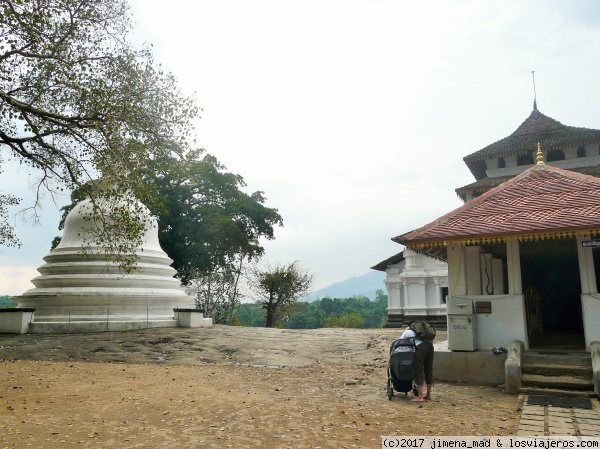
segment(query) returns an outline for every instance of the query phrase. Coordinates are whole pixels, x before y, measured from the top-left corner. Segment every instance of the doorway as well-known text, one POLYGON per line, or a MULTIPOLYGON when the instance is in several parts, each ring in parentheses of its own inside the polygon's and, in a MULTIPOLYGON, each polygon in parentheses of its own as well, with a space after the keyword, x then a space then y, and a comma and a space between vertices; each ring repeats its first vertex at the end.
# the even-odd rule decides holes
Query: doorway
POLYGON ((539 299, 542 335, 540 339, 529 344, 536 347, 545 346, 568 349, 579 349, 585 346, 581 300, 581 285, 577 249, 577 242, 575 238, 565 238, 530 242, 520 242, 522 284, 524 292, 532 289, 539 295, 539 299))

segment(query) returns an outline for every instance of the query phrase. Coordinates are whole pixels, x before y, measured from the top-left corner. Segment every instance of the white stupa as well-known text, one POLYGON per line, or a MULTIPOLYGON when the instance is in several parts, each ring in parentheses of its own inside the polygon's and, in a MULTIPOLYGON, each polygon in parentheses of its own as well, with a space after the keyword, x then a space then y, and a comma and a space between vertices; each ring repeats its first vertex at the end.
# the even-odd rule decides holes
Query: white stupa
MULTIPOLYGON (((87 246, 92 239, 89 230, 89 221, 84 218, 92 202, 88 199, 76 205, 66 218, 62 240, 59 245, 44 257, 45 264, 38 268, 40 275, 31 281, 36 287, 13 299, 19 304, 17 310, 34 310, 26 331, 33 333, 90 332, 141 329, 151 327, 202 327, 212 325, 212 319, 203 318, 201 311, 194 309, 193 297, 188 296, 178 280, 174 277, 176 270, 170 266, 173 261, 160 247, 155 219, 148 218, 142 245, 135 251, 139 258, 136 268, 132 273, 123 274, 116 262, 110 261, 102 248, 87 246)), ((151 217, 148 209, 139 202, 135 207, 141 207, 147 217, 151 217)))

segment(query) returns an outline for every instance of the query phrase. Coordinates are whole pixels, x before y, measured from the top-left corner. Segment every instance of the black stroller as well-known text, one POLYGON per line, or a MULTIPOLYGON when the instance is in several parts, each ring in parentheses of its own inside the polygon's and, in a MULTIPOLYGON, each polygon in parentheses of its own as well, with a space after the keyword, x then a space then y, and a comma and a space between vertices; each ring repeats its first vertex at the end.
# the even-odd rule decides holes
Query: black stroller
POLYGON ((414 342, 410 339, 397 339, 392 344, 390 348, 390 356, 388 366, 387 395, 390 401, 394 396, 394 391, 403 392, 406 396, 412 389, 414 396, 418 395, 417 389, 413 382, 414 376, 414 342))

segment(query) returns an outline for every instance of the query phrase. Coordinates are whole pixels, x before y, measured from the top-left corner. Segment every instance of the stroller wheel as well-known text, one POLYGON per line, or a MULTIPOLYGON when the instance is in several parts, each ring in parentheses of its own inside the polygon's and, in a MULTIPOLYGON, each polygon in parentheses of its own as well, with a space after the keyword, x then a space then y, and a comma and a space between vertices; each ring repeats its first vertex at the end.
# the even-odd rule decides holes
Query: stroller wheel
POLYGON ((394 396, 394 391, 392 386, 388 383, 387 388, 387 396, 389 400, 393 400, 392 399, 394 396))

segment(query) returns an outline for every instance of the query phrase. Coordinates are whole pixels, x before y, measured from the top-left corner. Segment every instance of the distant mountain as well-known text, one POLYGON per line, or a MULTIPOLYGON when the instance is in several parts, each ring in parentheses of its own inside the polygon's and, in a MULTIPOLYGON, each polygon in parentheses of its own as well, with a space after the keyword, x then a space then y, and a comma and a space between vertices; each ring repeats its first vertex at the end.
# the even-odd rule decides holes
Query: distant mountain
POLYGON ((384 282, 386 275, 384 272, 376 271, 372 271, 361 276, 355 277, 339 282, 333 284, 329 286, 314 292, 309 296, 309 301, 314 301, 328 296, 332 298, 348 298, 354 296, 363 295, 375 300, 375 294, 378 289, 382 290, 387 294, 384 282))

